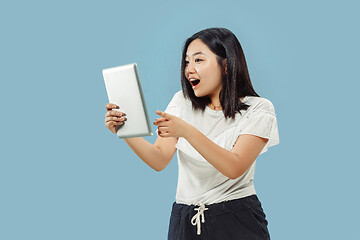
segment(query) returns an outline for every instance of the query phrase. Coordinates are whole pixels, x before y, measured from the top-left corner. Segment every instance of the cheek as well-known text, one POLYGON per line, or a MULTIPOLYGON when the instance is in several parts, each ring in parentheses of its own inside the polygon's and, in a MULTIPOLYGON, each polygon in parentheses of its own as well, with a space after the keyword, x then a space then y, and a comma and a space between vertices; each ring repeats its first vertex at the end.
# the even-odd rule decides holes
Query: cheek
POLYGON ((201 69, 201 73, 199 73, 201 77, 205 80, 206 80, 207 84, 212 85, 218 85, 219 82, 221 82, 221 75, 217 70, 216 72, 215 67, 209 66, 210 67, 203 68, 201 69))
POLYGON ((203 65, 196 66, 195 68, 201 79, 208 79, 211 75, 211 67, 207 65, 203 64, 203 65))

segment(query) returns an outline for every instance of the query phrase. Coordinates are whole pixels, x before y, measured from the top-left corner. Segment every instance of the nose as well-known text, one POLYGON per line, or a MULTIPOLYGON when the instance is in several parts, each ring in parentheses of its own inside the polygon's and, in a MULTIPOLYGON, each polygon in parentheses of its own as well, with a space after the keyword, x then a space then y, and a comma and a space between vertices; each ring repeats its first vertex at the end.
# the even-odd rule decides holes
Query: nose
POLYGON ((185 75, 188 76, 188 75, 196 72, 196 68, 195 70, 193 63, 192 65, 190 61, 185 68, 185 75))

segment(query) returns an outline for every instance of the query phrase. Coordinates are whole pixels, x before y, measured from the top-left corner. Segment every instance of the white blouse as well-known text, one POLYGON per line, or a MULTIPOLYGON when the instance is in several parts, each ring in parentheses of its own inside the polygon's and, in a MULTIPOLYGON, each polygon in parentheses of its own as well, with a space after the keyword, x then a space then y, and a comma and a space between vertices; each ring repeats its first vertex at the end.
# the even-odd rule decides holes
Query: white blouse
MULTIPOLYGON (((264 98, 251 96, 246 96, 242 101, 251 106, 246 110, 241 110, 241 114, 236 112, 235 119, 225 119, 223 112, 213 110, 207 106, 204 112, 200 110, 194 111, 190 100, 184 98, 182 91, 178 91, 174 96, 164 112, 174 115, 184 120, 195 127, 216 144, 225 149, 231 151, 239 135, 244 134, 250 134, 269 139, 267 143, 260 154, 266 152, 269 147, 279 144, 279 138, 276 115, 273 104, 268 100, 264 98)), ((184 138, 180 137, 176 145, 178 161, 178 182, 176 196, 176 202, 189 205, 194 204, 212 204, 248 196, 256 193, 253 183, 256 160, 251 166, 243 175, 235 179, 231 179, 225 176, 215 168, 192 147, 184 138)))

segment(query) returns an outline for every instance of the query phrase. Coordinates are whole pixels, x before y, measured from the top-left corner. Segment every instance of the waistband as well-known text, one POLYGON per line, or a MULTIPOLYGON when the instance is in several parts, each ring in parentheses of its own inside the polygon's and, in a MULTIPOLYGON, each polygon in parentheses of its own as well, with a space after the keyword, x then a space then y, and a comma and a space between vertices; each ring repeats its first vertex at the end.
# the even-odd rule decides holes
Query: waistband
POLYGON ((233 213, 238 212, 244 210, 248 208, 252 208, 261 205, 261 203, 258 198, 256 194, 232 200, 224 201, 223 202, 206 205, 204 203, 200 203, 189 205, 177 203, 175 202, 173 203, 171 215, 183 217, 189 215, 193 215, 191 221, 192 225, 197 226, 197 234, 200 235, 201 233, 201 223, 205 223, 205 216, 213 216, 220 215, 228 213, 233 213))
MULTIPOLYGON (((219 215, 227 213, 231 213, 236 212, 261 205, 261 203, 258 198, 256 194, 255 194, 241 198, 230 200, 212 204, 206 205, 204 206, 209 209, 206 211, 207 215, 212 216, 219 215)), ((189 210, 194 211, 194 209, 201 205, 202 203, 187 205, 174 202, 172 208, 172 214, 178 216, 183 216, 190 212, 189 211, 189 210)))

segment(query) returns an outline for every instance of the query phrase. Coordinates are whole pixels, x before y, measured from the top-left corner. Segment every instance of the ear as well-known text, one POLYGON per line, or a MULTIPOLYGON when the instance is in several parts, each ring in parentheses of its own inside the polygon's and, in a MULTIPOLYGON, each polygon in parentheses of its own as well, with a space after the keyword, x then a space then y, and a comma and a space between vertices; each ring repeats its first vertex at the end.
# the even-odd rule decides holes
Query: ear
POLYGON ((225 59, 224 62, 225 76, 227 73, 227 59, 225 59))

